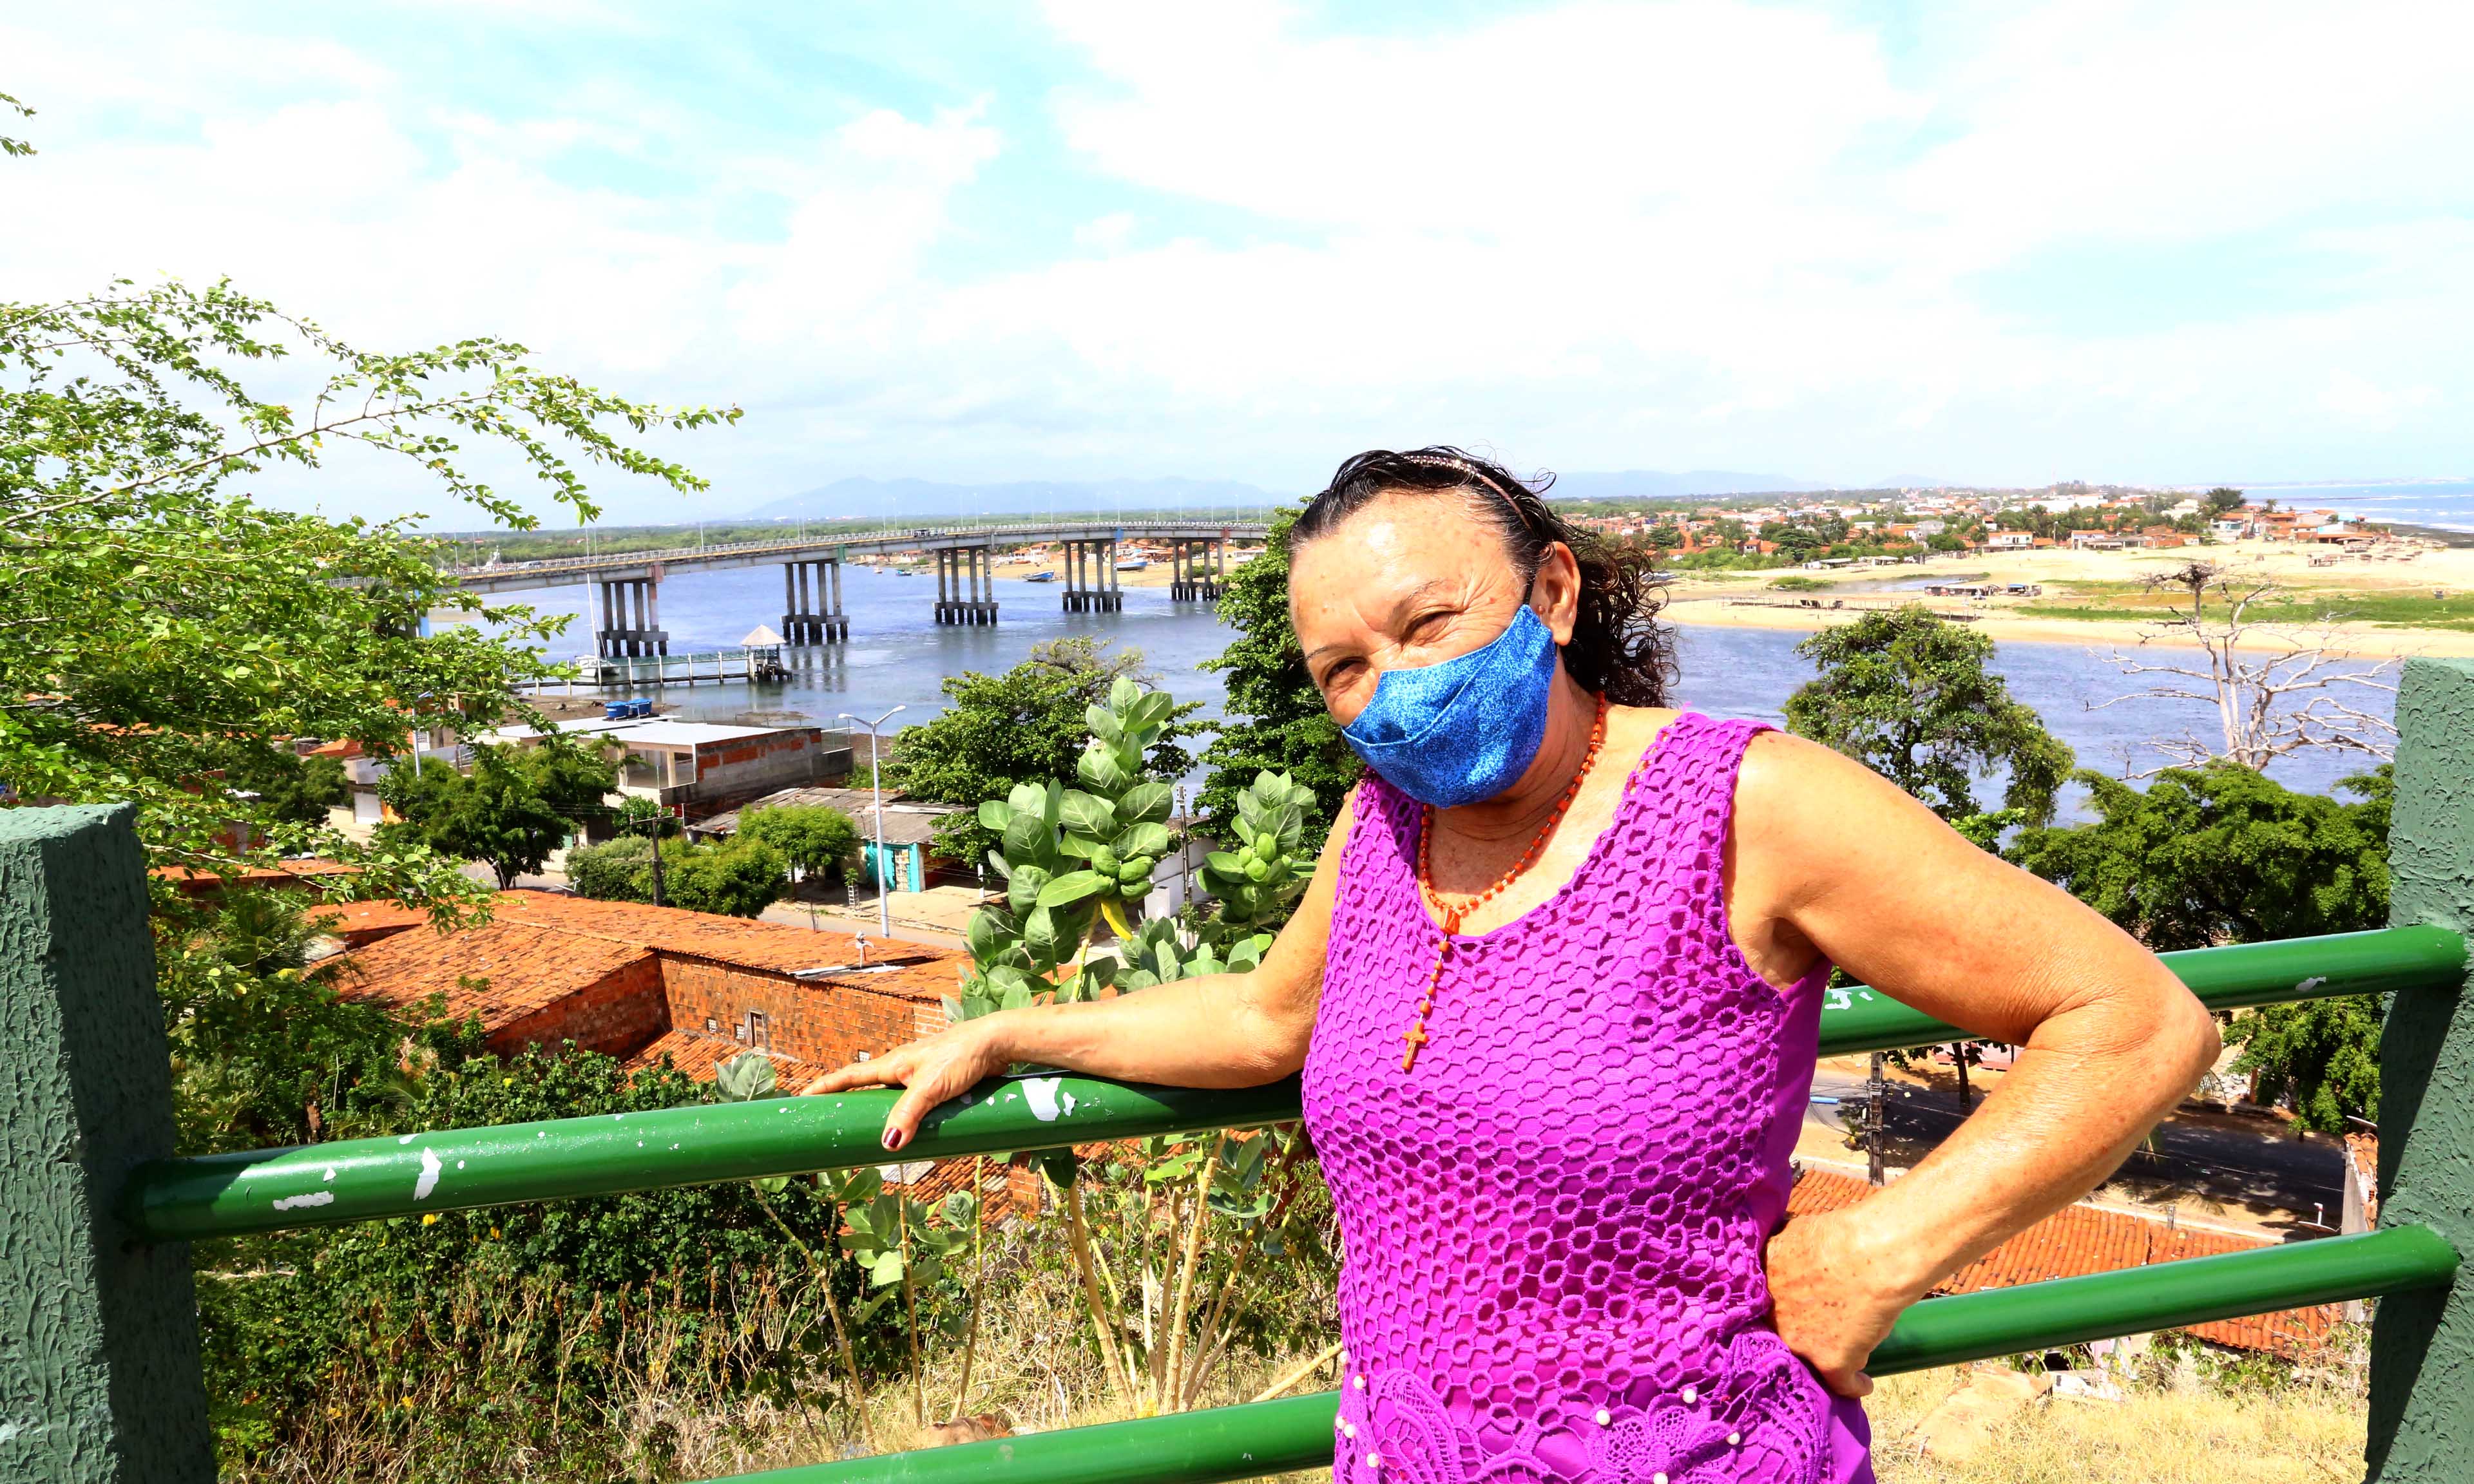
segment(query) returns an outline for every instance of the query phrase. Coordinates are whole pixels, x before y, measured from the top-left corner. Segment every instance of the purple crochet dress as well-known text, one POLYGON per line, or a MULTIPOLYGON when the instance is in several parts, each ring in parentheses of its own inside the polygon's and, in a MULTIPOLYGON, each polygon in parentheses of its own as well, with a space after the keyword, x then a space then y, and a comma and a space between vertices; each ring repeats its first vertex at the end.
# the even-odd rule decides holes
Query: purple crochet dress
POLYGON ((1839 1484, 1872 1479, 1861 1407, 1831 1396, 1769 1328, 1761 1246, 1781 1222, 1815 1054, 1824 969, 1782 994, 1749 968, 1726 929, 1719 870, 1738 765, 1757 725, 1681 714, 1635 770, 1613 819, 1571 881, 1536 909, 1491 933, 1457 938, 1413 1072, 1401 1071, 1402 1044, 1441 931, 1424 910, 1415 879, 1420 807, 1374 777, 1363 785, 1343 862, 1321 1006, 1303 1073, 1305 1117, 1336 1204, 1346 1257, 1338 1296, 1346 1364, 1335 1438, 1335 1478, 1345 1484, 1839 1484))

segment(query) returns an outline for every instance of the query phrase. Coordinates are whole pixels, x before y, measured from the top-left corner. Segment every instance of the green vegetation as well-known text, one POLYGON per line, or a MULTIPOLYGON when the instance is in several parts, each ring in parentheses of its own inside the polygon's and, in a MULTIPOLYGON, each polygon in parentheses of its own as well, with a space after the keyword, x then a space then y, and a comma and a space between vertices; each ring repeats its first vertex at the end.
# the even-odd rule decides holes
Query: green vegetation
MULTIPOLYGON (((1088 735, 1085 713, 1107 698, 1116 681, 1142 674, 1142 655, 1129 649, 1109 653, 1104 642, 1079 636, 1036 644, 1025 660, 998 677, 975 672, 945 678, 941 687, 952 704, 939 717, 903 731, 885 766, 885 783, 915 798, 975 808, 987 799, 1003 799, 1018 784, 1072 775, 1088 735)), ((1198 730, 1188 719, 1200 704, 1176 706, 1152 737, 1144 766, 1170 778, 1182 775, 1191 761, 1181 743, 1198 730)), ((952 860, 979 862, 998 842, 974 813, 960 813, 938 824, 938 850, 952 860)))
POLYGON ((485 862, 493 868, 501 890, 511 889, 521 876, 540 872, 550 855, 588 822, 608 815, 603 797, 616 786, 617 769, 612 755, 554 736, 533 747, 478 746, 470 775, 443 762, 392 770, 381 783, 381 795, 403 821, 380 826, 380 834, 391 840, 409 838, 437 854, 485 862))
MULTIPOLYGON (((2366 623, 2383 627, 2436 629, 2474 632, 2474 592, 2434 596, 2429 588, 2414 591, 2316 589, 2301 588, 2271 596, 2250 604, 2245 615, 2250 621, 2301 626, 2330 622, 2366 623)), ((2052 601, 2025 604, 2012 610, 2024 615, 2084 620, 2161 619, 2175 606, 2188 607, 2186 595, 2177 588, 2152 588, 2141 584, 2074 584, 2068 595, 2052 601)), ((2201 610, 2210 621, 2226 617, 2225 604, 2210 603, 2201 610)))
POLYGON ((342 521, 264 509, 239 489, 276 467, 312 471, 340 444, 405 459, 438 480, 446 495, 513 526, 532 521, 516 502, 467 472, 459 439, 511 458, 554 500, 585 515, 594 512, 578 467, 612 467, 692 491, 702 484, 683 467, 618 441, 605 427, 691 429, 737 414, 631 403, 531 366, 522 347, 481 338, 413 351, 367 352, 222 283, 203 290, 170 280, 145 288, 119 281, 61 303, 0 303, 0 693, 35 700, 0 712, 0 774, 20 797, 137 802, 141 836, 155 863, 227 870, 279 853, 316 850, 361 864, 351 890, 440 903, 470 902, 473 887, 418 841, 400 836, 365 850, 327 830, 311 773, 260 787, 295 738, 353 739, 374 758, 400 757, 409 731, 493 724, 519 702, 513 683, 545 673, 529 643, 558 629, 519 607, 488 608, 438 580, 429 546, 397 522, 342 521), (309 395, 291 405, 254 395, 245 378, 297 359, 309 395), (455 624, 424 637, 421 618, 434 609, 486 615, 500 627, 455 624))
POLYGON ((752 918, 788 892, 788 862, 782 852, 762 839, 741 834, 719 844, 694 844, 673 837, 660 842, 661 878, 657 886, 654 870, 654 842, 645 835, 627 835, 602 845, 571 848, 565 858, 569 885, 585 898, 662 904, 695 911, 752 918))
MULTIPOLYGON (((2361 930, 2386 923, 2389 887, 2387 848, 2391 782, 2388 767, 2340 784, 2357 802, 2294 792, 2249 769, 2221 761, 2199 770, 2166 770, 2145 790, 2084 770, 2074 777, 2089 789, 2098 820, 2084 826, 2023 830, 2008 853, 2016 863, 2064 887, 2151 947, 2161 950, 2361 930)), ((2377 1119, 2377 1040, 2382 1007, 2368 998, 2266 1007, 2233 1020, 2227 1039, 2245 1046, 2240 1068, 2253 1073, 2262 1101, 2288 1101, 2304 1128, 2341 1133, 2347 1115, 2377 1119)))
POLYGON ((1825 580, 1795 574, 1788 574, 1773 579, 1767 584, 1769 587, 1783 591, 1796 592, 1814 592, 1827 590, 1833 585, 1825 580))
POLYGON ((1195 803, 1203 830, 1214 839, 1235 839, 1237 796, 1265 772, 1287 777, 1307 792, 1302 826, 1318 843, 1327 833, 1345 795, 1362 774, 1362 764, 1346 745, 1307 672, 1290 622, 1288 606, 1289 535, 1298 511, 1285 508, 1273 516, 1265 551, 1231 571, 1218 604, 1219 616, 1240 635, 1205 667, 1223 671, 1227 688, 1222 726, 1201 756, 1209 773, 1195 803))
POLYGON ((1909 605, 1815 634, 1796 646, 1822 673, 1791 695, 1784 708, 1788 729, 1863 762, 1984 845, 2010 825, 2047 823, 2074 760, 2070 749, 2048 731, 2032 709, 2011 698, 2003 681, 1986 668, 1995 647, 1985 635, 1909 605), (1987 815, 1975 799, 1975 778, 1997 767, 2009 773, 2001 811, 1987 815))
POLYGON ((740 812, 739 833, 772 848, 801 876, 821 879, 845 878, 857 867, 863 841, 857 823, 840 810, 819 805, 793 805, 740 812))
MULTIPOLYGON (((1005 881, 1004 896, 972 915, 965 937, 974 962, 947 1014, 958 1021, 1038 1003, 1068 1003, 1254 966, 1313 872, 1313 850, 1302 830, 1307 793, 1291 779, 1264 773, 1235 800, 1237 851, 1213 852, 1202 874, 1206 890, 1227 894, 1223 910, 1176 919, 1140 917, 1158 862, 1176 844, 1168 826, 1170 784, 1146 763, 1177 709, 1171 698, 1120 676, 1086 712, 1084 741, 1072 777, 1016 783, 1007 798, 982 801, 977 822, 1000 843, 989 858, 1005 881), (1113 951, 1094 954, 1088 942, 1101 922, 1114 934, 1113 951)), ((1258 1324, 1239 1301, 1248 1270, 1318 1240, 1290 1220, 1296 1194, 1314 1179, 1301 1134, 1286 1128, 1248 1137, 1145 1139, 1138 1157, 1087 1163, 1070 1149, 1039 1157, 1065 1208, 1069 1256, 1084 1296, 1092 1341, 1119 1407, 1145 1416, 1200 1405, 1231 1342, 1258 1324), (1165 1229, 1163 1248, 1185 1255, 1134 1291, 1119 1286, 1087 1235, 1095 1201, 1121 1223, 1165 1229), (1163 1223, 1157 1191, 1170 1198, 1163 1223)))

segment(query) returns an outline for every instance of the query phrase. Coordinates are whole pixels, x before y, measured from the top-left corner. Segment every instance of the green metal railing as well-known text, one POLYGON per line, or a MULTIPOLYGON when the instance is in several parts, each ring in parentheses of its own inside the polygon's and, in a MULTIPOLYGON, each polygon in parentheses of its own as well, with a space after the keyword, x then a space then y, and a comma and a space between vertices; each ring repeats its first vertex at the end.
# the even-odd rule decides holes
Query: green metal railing
MULTIPOLYGON (((206 1484, 213 1476, 185 1239, 869 1164, 885 1160, 876 1136, 895 1094, 872 1091, 432 1133, 227 1156, 171 1160, 171 1099, 139 856, 125 809, 0 809, 0 1474, 95 1484, 206 1484)), ((2474 1418, 2474 1304, 2460 1300, 2460 1254, 2474 1244, 2474 1008, 2466 1004, 2466 925, 2474 920, 2474 661, 2412 661, 2405 672, 2391 847, 2391 929, 2166 955, 2175 973, 2218 1010, 2335 995, 2392 994, 2384 1040, 2381 1231, 1925 1302, 1908 1310, 1870 1362, 1879 1375, 2322 1303, 2383 1296, 2372 1340, 2369 1468, 2373 1479, 2467 1479, 2474 1418)), ((1327 1465, 1335 1400, 1327 1394, 744 1476, 773 1484, 1199 1484, 1327 1465)), ((904 1156, 915 1160, 1260 1125, 1298 1116, 1294 1082, 1234 1093, 1132 1087, 1069 1077, 995 1082, 934 1113, 904 1156)), ((1825 1008, 1820 1047, 1827 1055, 1932 1043, 1962 1033, 1858 988, 1825 1008)))
MULTIPOLYGON (((870 1089, 833 1096, 700 1106, 156 1161, 134 1172, 121 1213, 152 1240, 181 1239, 882 1163, 878 1132, 898 1092, 870 1089)), ((2430 1227, 2412 1227, 1927 1301, 1912 1307, 1876 1353, 1871 1369, 1884 1375, 2176 1326, 2448 1283, 2458 1253, 2430 1227)), ((857 1484, 899 1480, 1003 1480, 1009 1484, 1237 1479, 1327 1464, 1336 1394, 1325 1394, 749 1476, 781 1484, 857 1484)), ((917 1160, 1258 1126, 1298 1116, 1296 1081, 1234 1092, 1143 1087, 1064 1076, 992 1082, 932 1114, 905 1155, 917 1160)), ((2340 995, 2449 991, 2462 983, 2469 964, 2465 940, 2440 927, 2418 926, 2163 954, 2164 961, 2215 1010, 2340 995)), ((1860 986, 1834 993, 1821 1016, 1820 1049, 1825 1056, 1933 1043, 1965 1034, 1860 986)))
MULTIPOLYGON (((878 1136, 897 1092, 873 1089, 816 1099, 783 1099, 459 1130, 158 1161, 138 1170, 129 1185, 121 1214, 149 1240, 185 1239, 883 1163, 878 1136)), ((1296 1081, 1233 1092, 1131 1086, 1065 1076, 1047 1080, 1032 1097, 1020 1081, 992 1083, 930 1115, 904 1157, 920 1160, 1265 1125, 1299 1116, 1296 1081)), ((2466 946, 2456 934, 2435 927, 2413 927, 2165 954, 2165 960, 2212 1008, 2225 1009, 2307 998, 2454 987, 2466 973, 2466 946)), ((1820 1018, 1823 1056, 1952 1041, 1965 1034, 1862 987, 1837 992, 1820 1018)))
MULTIPOLYGON (((2417 1226, 1925 1301, 1908 1310, 1867 1365, 1870 1375, 1888 1376, 2117 1335, 2449 1283, 2460 1265, 2456 1251, 2431 1230, 2417 1226)), ((1325 1394, 746 1475, 718 1484, 928 1484, 932 1481, 987 1480, 1012 1484, 1207 1484, 1329 1466, 1338 1393, 1325 1394)))

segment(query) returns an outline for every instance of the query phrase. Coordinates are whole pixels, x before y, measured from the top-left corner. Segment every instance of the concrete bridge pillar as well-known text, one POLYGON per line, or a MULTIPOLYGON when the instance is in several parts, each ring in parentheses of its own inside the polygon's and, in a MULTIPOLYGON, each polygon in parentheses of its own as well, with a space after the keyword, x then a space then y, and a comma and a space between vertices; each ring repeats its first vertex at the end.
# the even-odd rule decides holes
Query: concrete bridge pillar
POLYGON ((1219 538, 1176 538, 1171 544, 1173 566, 1172 600, 1182 602, 1214 601, 1219 596, 1221 586, 1219 559, 1224 543, 1219 538))
POLYGON ((781 631, 787 642, 796 645, 847 641, 848 622, 842 605, 840 558, 804 559, 785 563, 785 608, 781 631))
POLYGON ((658 587, 661 572, 658 562, 643 577, 621 577, 597 580, 601 622, 595 632, 595 653, 602 658, 617 658, 667 654, 667 634, 660 626, 658 611, 658 587))

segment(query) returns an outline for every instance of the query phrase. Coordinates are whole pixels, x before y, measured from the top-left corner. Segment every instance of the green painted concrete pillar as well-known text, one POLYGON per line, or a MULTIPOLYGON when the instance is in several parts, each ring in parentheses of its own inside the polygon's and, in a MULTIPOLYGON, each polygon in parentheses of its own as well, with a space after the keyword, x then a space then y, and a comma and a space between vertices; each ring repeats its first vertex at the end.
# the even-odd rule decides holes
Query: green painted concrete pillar
POLYGON ((125 1236, 112 1209, 130 1169, 174 1151, 169 1056, 157 992, 142 858, 127 806, 0 808, 0 1479, 85 1484, 210 1484, 215 1472, 204 1394, 194 1292, 186 1244, 139 1245, 125 1236))
MULTIPOLYGON (((2399 994, 2389 1005, 2381 1046, 2380 1226, 2428 1224, 2474 1260, 2474 999, 2460 989, 2399 994)), ((2405 666, 2397 711, 2399 732, 2391 838, 2392 925, 2431 923, 2474 936, 2474 659, 2413 659, 2405 666)), ((2381 1299, 2373 1327, 2367 1461, 2374 1481, 2474 1481, 2474 1261, 2467 1261, 2450 1289, 2396 1294, 2381 1299)))

